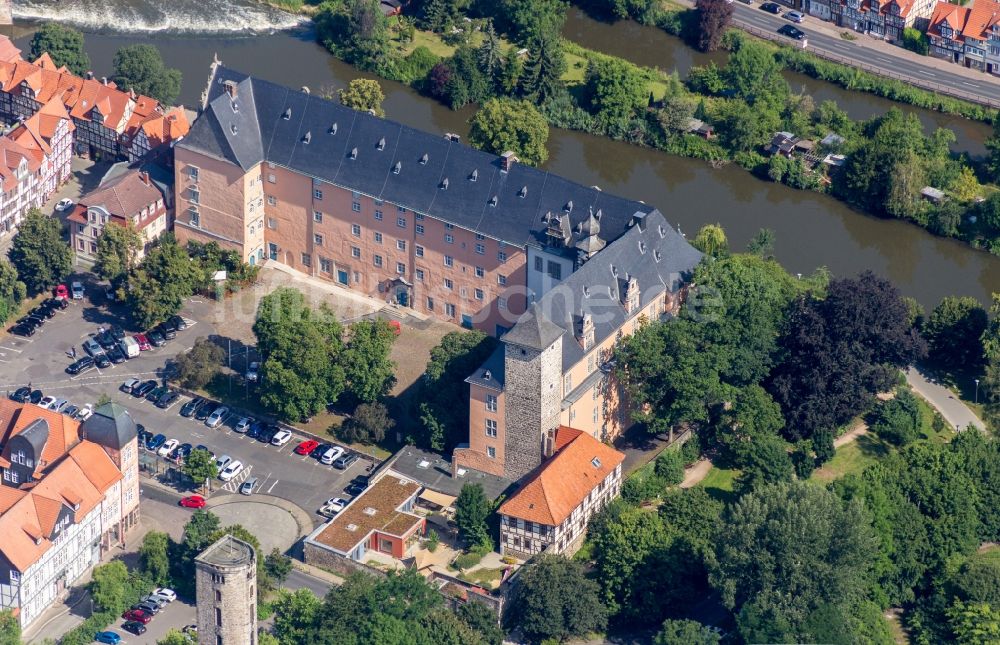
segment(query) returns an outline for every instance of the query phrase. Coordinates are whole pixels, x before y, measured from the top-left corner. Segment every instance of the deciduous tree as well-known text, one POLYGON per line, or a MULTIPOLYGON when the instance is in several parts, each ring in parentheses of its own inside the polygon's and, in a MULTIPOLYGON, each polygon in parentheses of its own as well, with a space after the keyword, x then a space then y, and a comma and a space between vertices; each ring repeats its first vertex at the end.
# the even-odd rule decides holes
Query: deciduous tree
POLYGON ((90 70, 90 60, 84 48, 84 38, 82 33, 71 27, 55 22, 44 22, 38 30, 32 36, 30 47, 30 58, 34 61, 44 53, 48 53, 57 67, 66 66, 74 75, 82 77, 90 70))
POLYGON ((95 606, 102 610, 114 613, 122 612, 127 608, 129 585, 129 572, 122 561, 113 561, 96 567, 93 571, 88 587, 95 606))
POLYGON ((385 99, 385 95, 378 81, 370 79, 358 78, 350 81, 348 87, 339 91, 340 102, 347 107, 360 111, 373 113, 382 118, 385 114, 382 104, 385 99))
POLYGON ((19 645, 21 642, 21 632, 19 620, 13 614, 11 610, 0 611, 0 645, 19 645))
POLYGON ((310 632, 322 607, 322 601, 315 596, 313 592, 306 588, 301 588, 293 591, 279 589, 276 597, 272 602, 272 607, 274 611, 274 634, 281 643, 302 643, 309 642, 306 635, 310 632))
POLYGON ((287 556, 276 547, 265 557, 264 565, 268 575, 280 587, 291 572, 293 566, 291 557, 287 556))
POLYGON ((185 459, 181 470, 192 479, 196 484, 201 485, 207 480, 212 481, 218 474, 218 469, 215 460, 207 450, 201 449, 194 449, 185 459))
POLYGON ((545 119, 535 106, 527 101, 518 101, 502 98, 488 100, 476 113, 472 120, 469 136, 470 142, 477 148, 496 154, 512 151, 516 154, 519 160, 529 165, 539 166, 549 158, 546 146, 549 134, 549 128, 545 119))
POLYGON ((31 208, 19 225, 12 241, 9 257, 30 294, 37 294, 52 288, 62 280, 70 271, 72 264, 72 251, 62 237, 62 225, 58 219, 46 217, 36 208, 31 208))
POLYGON ((527 637, 534 641, 549 639, 560 641, 603 629, 607 621, 607 612, 599 598, 597 584, 586 577, 581 565, 562 556, 544 554, 534 558, 522 568, 510 601, 509 625, 519 627, 527 637))
POLYGON ((721 43, 722 38, 731 23, 733 6, 725 0, 698 0, 696 7, 699 22, 698 45, 701 50, 706 52, 715 51, 721 43))
POLYGON ((350 418, 346 419, 336 430, 336 435, 343 441, 350 443, 372 444, 381 442, 388 431, 395 426, 395 422, 391 417, 385 405, 379 402, 358 404, 350 418))
POLYGON ((975 369, 983 360, 983 347, 981 338, 987 327, 988 319, 986 311, 976 298, 969 297, 953 297, 945 297, 928 317, 924 325, 923 334, 927 341, 929 358, 945 367, 975 369))
POLYGON ((586 100, 591 111, 604 123, 608 125, 626 123, 635 115, 637 110, 647 105, 648 93, 647 85, 636 66, 619 58, 600 56, 594 56, 588 63, 585 78, 586 100))
POLYGON ((6 259, 0 259, 0 324, 9 319, 27 295, 26 285, 19 278, 16 268, 6 259))
POLYGON ((202 337, 197 339, 191 349, 176 356, 174 360, 174 370, 172 378, 188 389, 201 389, 210 383, 220 371, 226 356, 225 351, 218 345, 202 337))
POLYGON ((389 356, 396 337, 394 328, 384 319, 358 321, 352 324, 349 329, 347 344, 342 353, 342 363, 349 388, 354 397, 363 402, 372 403, 389 392, 396 380, 394 374, 395 364, 389 356))
POLYGON ((190 258, 184 249, 180 247, 172 236, 165 236, 152 248, 130 277, 127 302, 134 318, 140 326, 148 328, 179 312, 186 298, 190 297, 203 278, 201 270, 190 258))
POLYGON ((166 67, 159 51, 155 46, 148 44, 137 44, 122 47, 116 53, 114 59, 114 74, 113 79, 119 87, 133 90, 137 93, 149 96, 167 105, 171 105, 180 93, 181 81, 181 70, 166 67))
POLYGON ((492 509, 481 484, 464 484, 455 502, 455 522, 458 528, 460 537, 470 548, 479 546, 492 547, 493 542, 487 522, 492 509))
POLYGON ((692 620, 666 620, 661 630, 653 640, 654 645, 717 645, 720 641, 720 635, 707 626, 692 620))
POLYGON ((144 536, 139 552, 139 559, 141 572, 156 586, 166 586, 169 582, 169 569, 170 565, 168 553, 170 544, 169 534, 158 531, 151 531, 144 536))
POLYGON ((120 290, 126 283, 130 272, 137 265, 139 254, 142 248, 142 238, 130 221, 124 226, 110 223, 104 227, 102 234, 98 239, 96 261, 93 269, 96 274, 111 283, 113 289, 120 290))

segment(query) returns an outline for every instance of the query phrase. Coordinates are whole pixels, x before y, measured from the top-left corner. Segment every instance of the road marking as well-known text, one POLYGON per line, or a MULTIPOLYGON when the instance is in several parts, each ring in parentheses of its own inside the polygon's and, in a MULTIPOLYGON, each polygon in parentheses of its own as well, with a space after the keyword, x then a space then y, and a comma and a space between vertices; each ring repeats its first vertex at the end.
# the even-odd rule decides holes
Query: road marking
POLYGON ((275 486, 280 480, 276 479, 271 485, 269 489, 268 487, 267 493, 270 494, 275 486))

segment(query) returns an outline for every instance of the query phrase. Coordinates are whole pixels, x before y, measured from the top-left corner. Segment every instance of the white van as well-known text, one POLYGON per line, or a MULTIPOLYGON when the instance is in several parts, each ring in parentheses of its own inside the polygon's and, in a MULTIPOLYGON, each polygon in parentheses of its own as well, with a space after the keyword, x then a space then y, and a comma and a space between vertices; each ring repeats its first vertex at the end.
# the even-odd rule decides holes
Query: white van
POLYGON ((140 349, 138 343, 133 337, 127 336, 119 341, 119 346, 129 360, 140 355, 140 349))

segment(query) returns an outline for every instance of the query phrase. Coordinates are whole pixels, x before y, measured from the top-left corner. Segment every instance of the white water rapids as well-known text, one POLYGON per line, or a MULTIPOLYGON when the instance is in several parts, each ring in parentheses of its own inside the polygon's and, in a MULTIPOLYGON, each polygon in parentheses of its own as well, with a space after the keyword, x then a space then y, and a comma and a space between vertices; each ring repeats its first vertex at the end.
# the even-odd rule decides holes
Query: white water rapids
POLYGON ((292 28, 305 20, 301 17, 275 9, 253 0, 13 0, 13 17, 17 19, 43 22, 52 21, 69 24, 91 31, 146 33, 157 32, 230 34, 236 32, 267 32, 292 28))

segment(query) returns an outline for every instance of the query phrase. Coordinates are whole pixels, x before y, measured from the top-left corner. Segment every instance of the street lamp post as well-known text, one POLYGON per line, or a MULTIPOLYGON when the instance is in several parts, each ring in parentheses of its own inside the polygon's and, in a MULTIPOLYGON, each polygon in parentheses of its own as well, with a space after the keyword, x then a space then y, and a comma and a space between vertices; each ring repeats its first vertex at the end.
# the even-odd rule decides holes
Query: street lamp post
POLYGON ((979 379, 974 379, 975 385, 975 403, 978 404, 978 393, 979 379))

